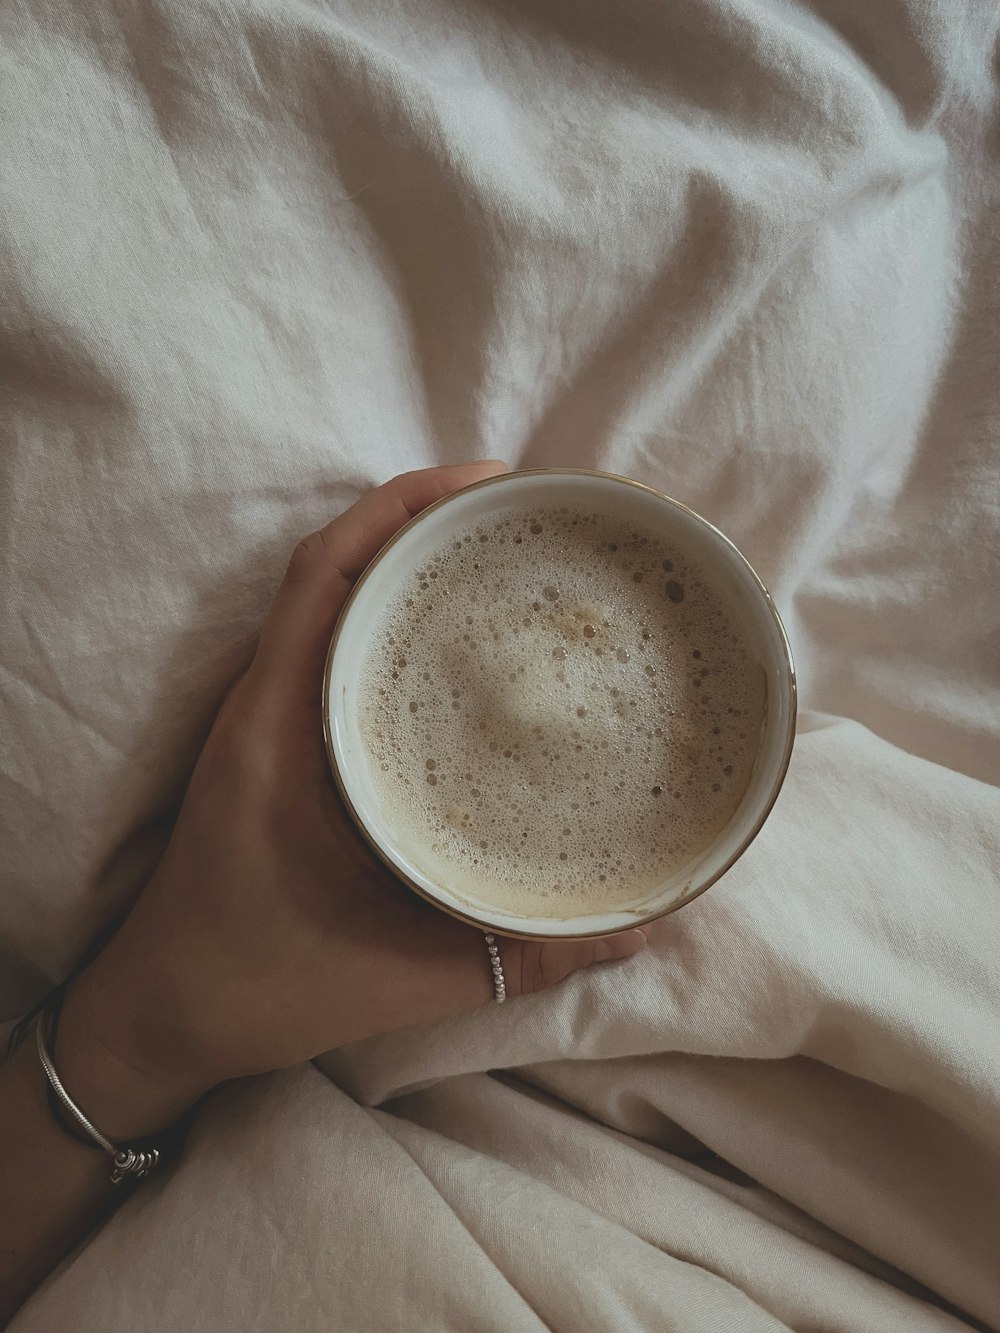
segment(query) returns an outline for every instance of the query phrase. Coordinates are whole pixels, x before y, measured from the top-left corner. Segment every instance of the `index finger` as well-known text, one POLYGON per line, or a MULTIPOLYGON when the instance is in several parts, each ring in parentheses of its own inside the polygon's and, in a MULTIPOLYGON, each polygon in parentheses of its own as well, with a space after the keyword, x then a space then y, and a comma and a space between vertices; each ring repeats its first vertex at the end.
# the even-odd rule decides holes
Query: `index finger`
POLYGON ((320 674, 333 628, 354 583, 383 545, 414 516, 439 499, 470 484, 505 471, 507 465, 497 459, 433 468, 402 474, 371 491, 328 525, 307 537, 295 548, 284 580, 265 621, 254 666, 258 672, 278 674, 296 689, 311 689, 320 674))

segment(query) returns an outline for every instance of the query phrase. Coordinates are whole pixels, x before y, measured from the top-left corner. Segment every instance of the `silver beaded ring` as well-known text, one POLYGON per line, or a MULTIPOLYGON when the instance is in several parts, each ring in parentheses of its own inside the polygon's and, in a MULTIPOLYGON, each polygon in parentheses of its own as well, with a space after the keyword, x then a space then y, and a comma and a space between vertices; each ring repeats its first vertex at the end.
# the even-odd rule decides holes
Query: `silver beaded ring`
POLYGON ((506 984, 498 946, 493 934, 485 933, 485 939, 489 953, 494 985, 494 1002, 503 1003, 506 998, 506 984))

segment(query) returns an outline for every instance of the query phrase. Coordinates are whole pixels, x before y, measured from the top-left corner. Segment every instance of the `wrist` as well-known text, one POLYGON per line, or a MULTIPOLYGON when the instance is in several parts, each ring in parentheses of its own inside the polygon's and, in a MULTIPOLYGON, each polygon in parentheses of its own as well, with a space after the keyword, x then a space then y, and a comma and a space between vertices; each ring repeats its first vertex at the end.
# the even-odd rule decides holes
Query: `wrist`
POLYGON ((60 1013, 55 1051, 51 1052, 56 1069, 70 1097, 91 1121, 113 1143, 127 1145, 130 1139, 151 1136, 175 1124, 208 1089, 208 1085, 181 1070, 168 1074, 135 1062, 117 1040, 113 1027, 104 1028, 87 972, 70 987, 60 1013))

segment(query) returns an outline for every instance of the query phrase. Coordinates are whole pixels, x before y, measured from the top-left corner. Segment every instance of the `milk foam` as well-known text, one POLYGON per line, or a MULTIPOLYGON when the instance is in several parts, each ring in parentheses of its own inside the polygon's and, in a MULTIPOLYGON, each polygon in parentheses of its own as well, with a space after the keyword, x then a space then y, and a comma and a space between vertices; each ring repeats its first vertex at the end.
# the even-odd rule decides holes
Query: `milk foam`
POLYGON ((523 916, 564 916, 613 910, 639 900, 705 850, 733 815, 748 784, 765 717, 765 673, 750 656, 722 594, 681 550, 624 520, 565 506, 502 514, 455 534, 416 571, 376 625, 362 672, 359 711, 375 787, 404 854, 430 878, 464 899, 523 916))

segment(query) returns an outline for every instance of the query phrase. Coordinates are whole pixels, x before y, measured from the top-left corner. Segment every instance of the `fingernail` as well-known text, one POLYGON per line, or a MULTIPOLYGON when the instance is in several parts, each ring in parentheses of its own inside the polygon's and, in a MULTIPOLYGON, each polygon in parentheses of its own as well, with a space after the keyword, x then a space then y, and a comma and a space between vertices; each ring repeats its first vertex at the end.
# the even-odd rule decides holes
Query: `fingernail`
POLYGON ((624 959, 632 956, 647 946, 647 940, 645 935, 640 929, 634 929, 606 938, 597 941, 595 949, 595 961, 599 962, 624 959))

